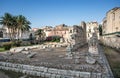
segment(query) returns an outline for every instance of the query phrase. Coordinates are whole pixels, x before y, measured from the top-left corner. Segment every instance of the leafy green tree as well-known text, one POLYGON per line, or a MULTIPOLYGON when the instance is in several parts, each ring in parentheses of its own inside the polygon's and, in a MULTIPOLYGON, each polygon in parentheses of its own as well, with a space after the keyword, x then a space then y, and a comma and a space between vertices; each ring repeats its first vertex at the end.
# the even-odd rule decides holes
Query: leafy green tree
POLYGON ((35 33, 36 37, 36 40, 40 41, 44 39, 45 37, 45 33, 42 29, 38 29, 35 33))
POLYGON ((99 35, 102 36, 102 25, 99 25, 99 35))

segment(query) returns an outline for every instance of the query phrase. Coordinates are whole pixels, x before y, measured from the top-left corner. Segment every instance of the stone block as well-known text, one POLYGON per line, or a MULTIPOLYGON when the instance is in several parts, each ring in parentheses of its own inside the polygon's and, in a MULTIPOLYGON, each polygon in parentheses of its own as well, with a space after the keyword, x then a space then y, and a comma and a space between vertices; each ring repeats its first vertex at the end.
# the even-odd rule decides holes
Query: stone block
POLYGON ((86 78, 90 78, 90 72, 80 72, 80 77, 86 78))
POLYGON ((53 68, 49 68, 48 70, 48 74, 49 73, 57 74, 58 72, 58 70, 53 68))
POLYGON ((24 50, 27 51, 29 50, 29 47, 25 47, 24 50))
POLYGON ((47 72, 48 70, 48 68, 44 67, 39 67, 39 71, 43 72, 47 72))
POLYGON ((43 72, 45 67, 39 67, 39 71, 42 72, 43 72))
POLYGON ((97 61, 95 59, 89 56, 86 56, 86 62, 90 64, 93 64, 97 61))
POLYGON ((77 77, 80 77, 80 72, 76 71, 74 71, 74 75, 77 77))
POLYGON ((36 74, 37 76, 41 76, 41 72, 37 72, 36 74))
POLYGON ((48 78, 52 77, 51 76, 51 74, 49 73, 45 73, 45 77, 48 78))
POLYGON ((36 52, 32 53, 31 53, 26 57, 30 58, 33 58, 36 54, 36 52))
POLYGON ((24 47, 20 47, 16 48, 12 48, 11 47, 10 52, 16 52, 14 53, 19 52, 20 52, 24 50, 24 47))
POLYGON ((41 75, 41 77, 45 77, 45 73, 42 72, 41 75))
POLYGON ((44 68, 44 71, 45 73, 48 72, 48 68, 44 68))
POLYGON ((22 51, 23 54, 30 54, 30 52, 28 51, 22 51))
POLYGON ((11 48, 10 51, 11 52, 15 52, 15 48, 11 48))
POLYGON ((56 74, 51 74, 50 78, 56 78, 56 74))
POLYGON ((57 75, 56 73, 56 78, 61 78, 61 75, 57 75))
POLYGON ((58 74, 63 75, 67 75, 67 70, 58 70, 58 74))
POLYGON ((53 49, 51 48, 46 48, 45 51, 53 51, 53 49))

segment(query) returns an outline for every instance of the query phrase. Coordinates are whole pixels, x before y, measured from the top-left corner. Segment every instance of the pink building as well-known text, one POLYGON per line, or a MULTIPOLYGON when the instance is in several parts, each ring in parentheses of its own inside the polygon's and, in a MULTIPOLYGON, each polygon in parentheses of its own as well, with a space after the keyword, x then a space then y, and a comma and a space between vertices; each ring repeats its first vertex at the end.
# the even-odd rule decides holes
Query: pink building
POLYGON ((48 27, 48 26, 44 28, 43 29, 46 34, 46 37, 51 36, 57 36, 64 37, 68 31, 68 27, 64 24, 60 24, 62 25, 59 25, 53 28, 54 27, 48 27))

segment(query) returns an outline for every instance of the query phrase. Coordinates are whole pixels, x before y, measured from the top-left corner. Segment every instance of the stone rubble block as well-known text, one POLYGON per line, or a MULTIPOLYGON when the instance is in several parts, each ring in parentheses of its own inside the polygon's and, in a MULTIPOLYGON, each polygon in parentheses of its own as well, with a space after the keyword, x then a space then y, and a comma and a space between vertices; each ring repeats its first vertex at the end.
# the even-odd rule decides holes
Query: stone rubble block
POLYGON ((19 47, 15 48, 11 48, 10 51, 11 52, 15 53, 20 52, 24 50, 24 47, 19 47))
POLYGON ((25 47, 24 50, 27 51, 29 50, 29 47, 25 47))
POLYGON ((56 47, 54 46, 56 45, 52 45, 52 48, 56 47))
POLYGON ((26 70, 21 71, 24 73, 25 73, 28 71, 26 70))
POLYGON ((39 69, 37 69, 41 72, 47 72, 48 70, 48 68, 44 67, 39 67, 39 69))
POLYGON ((74 71, 74 76, 79 77, 80 77, 80 72, 76 71, 74 71))
POLYGON ((48 71, 48 73, 52 73, 57 74, 58 72, 58 70, 53 68, 49 68, 48 71))
POLYGON ((41 77, 45 77, 45 73, 42 72, 41 75, 41 77))
POLYGON ((67 75, 72 76, 74 75, 74 71, 70 70, 67 70, 67 75))
POLYGON ((29 70, 27 69, 29 69, 29 65, 23 65, 23 69, 29 70))
MULTIPOLYGON (((73 78, 71 77, 76 78, 83 78, 81 77, 86 78, 90 78, 91 77, 91 73, 89 72, 82 72, 78 71, 66 70, 51 68, 50 68, 39 66, 41 67, 35 66, 26 65, 18 64, 14 64, 10 63, 0 62, 0 69, 10 70, 18 72, 21 72, 25 74, 31 75, 35 75, 43 77, 52 78, 73 78)), ((94 77, 99 78, 101 78, 101 73, 93 73, 94 77)))
POLYGON ((61 75, 56 74, 56 78, 61 78, 61 75))
POLYGON ((51 74, 49 73, 45 73, 45 77, 50 78, 51 76, 51 74))
POLYGON ((44 70, 45 73, 48 72, 48 68, 45 67, 44 70))
POLYGON ((30 68, 32 69, 31 70, 35 71, 39 71, 39 67, 35 66, 37 67, 34 66, 30 68))
POLYGON ((30 54, 30 52, 28 51, 22 51, 23 54, 30 54))
POLYGON ((37 77, 38 76, 41 76, 41 72, 36 72, 37 77))
POLYGON ((51 74, 50 78, 56 78, 56 74, 51 74))
POLYGON ((63 75, 67 75, 67 70, 60 70, 62 69, 58 70, 58 74, 63 75))
POLYGON ((33 58, 36 54, 36 52, 32 53, 31 53, 26 57, 30 58, 33 58))
POLYGON ((65 75, 61 76, 61 78, 74 78, 76 77, 68 76, 63 76, 65 75))
POLYGON ((90 78, 90 73, 88 72, 80 72, 80 77, 86 78, 90 78))
POLYGON ((103 74, 99 73, 92 73, 93 77, 96 78, 102 78, 101 75, 103 74))

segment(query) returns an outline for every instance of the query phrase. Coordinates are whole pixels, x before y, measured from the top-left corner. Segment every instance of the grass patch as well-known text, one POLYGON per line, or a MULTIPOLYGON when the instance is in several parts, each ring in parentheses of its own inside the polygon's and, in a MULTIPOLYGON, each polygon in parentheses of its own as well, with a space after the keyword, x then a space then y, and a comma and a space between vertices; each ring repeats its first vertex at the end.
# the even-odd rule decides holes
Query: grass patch
POLYGON ((104 46, 104 51, 106 56, 108 60, 112 70, 115 77, 116 78, 120 78, 120 52, 116 50, 106 46, 104 46))
POLYGON ((4 47, 0 47, 0 52, 6 51, 4 47))

